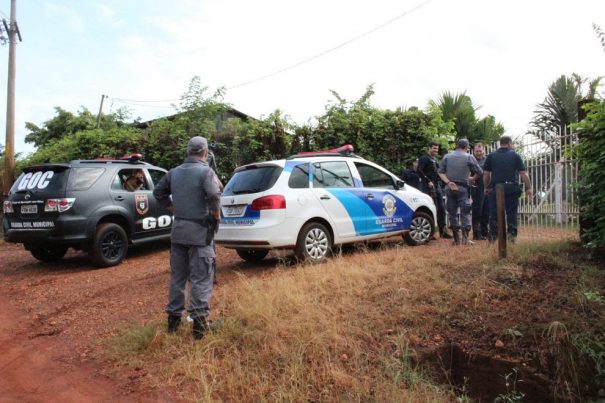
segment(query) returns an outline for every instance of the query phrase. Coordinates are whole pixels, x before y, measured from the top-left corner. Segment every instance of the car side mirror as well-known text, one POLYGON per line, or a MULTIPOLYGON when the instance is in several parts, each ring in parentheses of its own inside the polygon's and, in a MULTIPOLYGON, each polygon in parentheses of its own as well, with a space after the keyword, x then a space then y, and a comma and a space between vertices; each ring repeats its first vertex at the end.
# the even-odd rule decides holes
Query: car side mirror
POLYGON ((398 190, 404 188, 405 184, 406 183, 402 180, 397 179, 396 182, 396 190, 398 190))

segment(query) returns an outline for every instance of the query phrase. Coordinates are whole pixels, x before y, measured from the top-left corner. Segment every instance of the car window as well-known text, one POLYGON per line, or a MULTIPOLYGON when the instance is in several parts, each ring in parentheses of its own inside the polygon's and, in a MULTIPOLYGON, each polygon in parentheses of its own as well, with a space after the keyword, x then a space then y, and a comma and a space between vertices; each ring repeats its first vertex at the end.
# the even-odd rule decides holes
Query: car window
POLYGON ((303 163, 305 164, 300 164, 293 167, 288 183, 289 188, 309 188, 308 170, 309 172, 308 163, 303 163))
POLYGON ((381 170, 369 165, 357 162, 354 163, 360 175, 360 178, 362 182, 364 187, 377 188, 381 188, 394 189, 394 182, 392 176, 381 170))
POLYGON ((97 168, 73 168, 69 181, 69 188, 72 190, 86 190, 90 188, 100 176, 104 173, 105 169, 96 167, 97 168))
POLYGON ((145 190, 149 190, 146 177, 143 169, 138 168, 136 169, 121 169, 117 175, 118 179, 114 179, 112 183, 112 189, 117 190, 134 191, 145 190))
POLYGON ((347 163, 344 161, 333 161, 329 162, 314 163, 313 186, 316 188, 341 187, 353 187, 353 179, 347 163))
POLYGON ((232 195, 256 193, 271 189, 283 171, 282 167, 274 165, 254 165, 245 167, 235 172, 234 176, 229 181, 225 187, 223 195, 227 196, 232 195))
POLYGON ((152 182, 154 186, 158 184, 165 175, 167 173, 161 170, 153 169, 148 169, 148 171, 151 177, 152 182))
POLYGON ((19 176, 11 188, 10 193, 32 191, 42 191, 51 192, 64 191, 69 177, 70 170, 63 166, 35 166, 25 168, 23 173, 19 176))

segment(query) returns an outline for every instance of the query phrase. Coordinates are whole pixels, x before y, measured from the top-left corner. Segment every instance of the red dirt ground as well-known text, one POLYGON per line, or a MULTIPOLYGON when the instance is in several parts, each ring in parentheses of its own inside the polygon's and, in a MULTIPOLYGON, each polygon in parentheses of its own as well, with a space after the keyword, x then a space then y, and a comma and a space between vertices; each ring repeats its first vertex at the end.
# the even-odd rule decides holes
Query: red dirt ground
MULTIPOLYGON (((168 256, 168 244, 157 244, 139 247, 130 251, 127 259, 118 267, 103 269, 92 269, 85 254, 72 251, 60 262, 49 264, 40 263, 19 245, 0 243, 0 306, 0 402, 38 402, 55 401, 68 402, 124 400, 135 401, 175 401, 175 395, 168 390, 150 392, 143 387, 145 374, 133 369, 131 374, 108 366, 107 362, 99 358, 103 340, 116 334, 117 330, 133 323, 143 324, 157 318, 163 311, 169 275, 168 256)), ((218 284, 226 282, 235 277, 234 270, 245 270, 247 275, 257 275, 274 266, 277 261, 269 259, 261 265, 245 265, 233 251, 219 248, 218 284)))
MULTIPOLYGON (((169 277, 169 252, 167 242, 137 247, 129 251, 128 257, 120 266, 104 269, 93 269, 85 254, 72 251, 60 262, 49 264, 40 263, 19 245, 0 243, 0 346, 0 402, 43 402, 52 401, 71 402, 94 401, 175 401, 177 394, 169 389, 149 389, 145 370, 113 367, 103 356, 106 347, 103 343, 107 338, 117 334, 118 330, 132 324, 145 324, 161 316, 164 308, 169 277)), ((217 278, 219 286, 239 278, 235 271, 251 276, 268 275, 279 261, 271 257, 258 264, 244 263, 234 251, 219 248, 217 278)), ((437 240, 437 248, 447 250, 450 244, 448 240, 437 240)))

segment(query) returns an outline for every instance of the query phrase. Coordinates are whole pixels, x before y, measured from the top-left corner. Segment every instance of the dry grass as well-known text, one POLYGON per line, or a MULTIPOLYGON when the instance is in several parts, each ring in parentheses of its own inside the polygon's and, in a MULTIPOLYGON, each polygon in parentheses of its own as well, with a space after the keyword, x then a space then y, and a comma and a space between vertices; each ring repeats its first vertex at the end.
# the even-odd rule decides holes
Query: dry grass
POLYGON ((175 336, 167 336, 163 329, 163 319, 152 326, 130 330, 113 342, 113 352, 127 365, 163 369, 154 373, 157 385, 168 383, 193 393, 197 400, 252 401, 448 401, 456 398, 448 387, 437 387, 427 375, 413 364, 414 348, 438 344, 449 340, 464 343, 464 335, 488 344, 492 334, 501 335, 508 329, 526 329, 525 323, 511 323, 520 319, 518 315, 508 318, 507 310, 518 309, 516 298, 536 298, 536 290, 519 286, 532 277, 533 271, 526 268, 534 262, 535 246, 516 245, 511 251, 512 258, 496 263, 496 248, 485 245, 453 248, 445 241, 427 246, 412 248, 391 244, 383 250, 359 252, 340 257, 318 266, 277 267, 272 274, 263 278, 249 278, 243 273, 237 282, 218 287, 215 293, 216 309, 225 320, 222 328, 196 343, 192 341, 187 326, 175 336))

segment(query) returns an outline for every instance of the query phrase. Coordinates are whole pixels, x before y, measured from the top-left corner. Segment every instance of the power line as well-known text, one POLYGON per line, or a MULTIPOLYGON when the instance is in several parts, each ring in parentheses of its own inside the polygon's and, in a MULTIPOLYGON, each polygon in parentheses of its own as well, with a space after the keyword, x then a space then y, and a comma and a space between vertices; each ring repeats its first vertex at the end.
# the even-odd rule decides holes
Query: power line
POLYGON ((229 90, 237 88, 257 82, 295 68, 333 52, 377 31, 394 22, 416 11, 434 0, 428 0, 413 8, 412 8, 397 16, 351 39, 320 53, 288 66, 273 72, 238 84, 227 88, 229 90))
POLYGON ((119 102, 128 103, 156 103, 175 102, 180 101, 180 99, 176 99, 156 100, 139 100, 120 98, 111 98, 114 100, 119 102))

